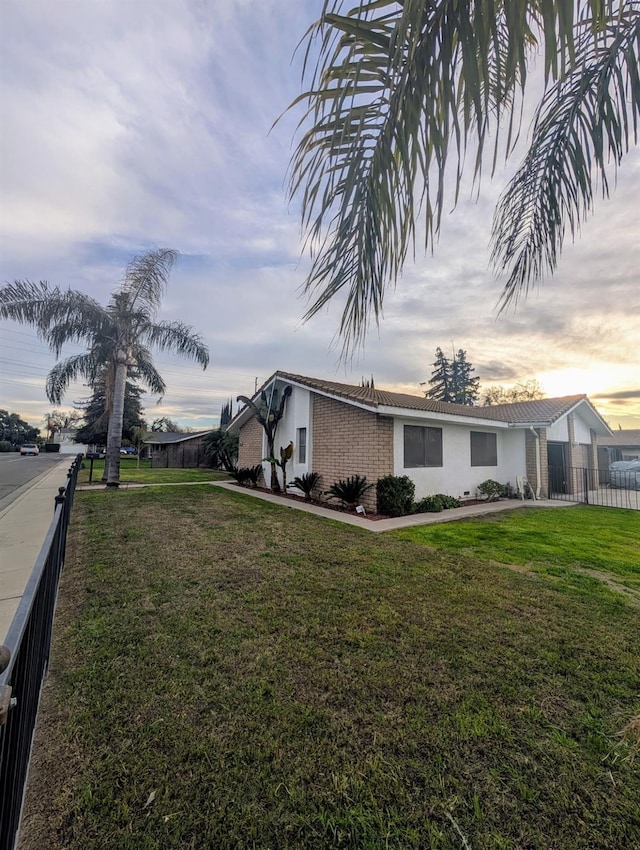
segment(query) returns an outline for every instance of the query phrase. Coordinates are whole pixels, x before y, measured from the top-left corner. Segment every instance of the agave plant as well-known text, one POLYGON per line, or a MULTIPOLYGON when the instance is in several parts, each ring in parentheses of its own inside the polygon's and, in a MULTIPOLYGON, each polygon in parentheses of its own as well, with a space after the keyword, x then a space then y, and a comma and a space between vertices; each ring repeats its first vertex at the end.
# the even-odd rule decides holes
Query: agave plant
POLYGON ((321 477, 318 472, 309 472, 297 477, 292 480, 292 485, 303 492, 307 501, 311 501, 313 497, 313 493, 319 488, 321 477))
POLYGON ((357 474, 340 480, 331 485, 328 491, 329 497, 338 499, 341 503, 344 506, 353 508, 360 503, 365 493, 375 485, 367 482, 366 476, 361 476, 357 474))

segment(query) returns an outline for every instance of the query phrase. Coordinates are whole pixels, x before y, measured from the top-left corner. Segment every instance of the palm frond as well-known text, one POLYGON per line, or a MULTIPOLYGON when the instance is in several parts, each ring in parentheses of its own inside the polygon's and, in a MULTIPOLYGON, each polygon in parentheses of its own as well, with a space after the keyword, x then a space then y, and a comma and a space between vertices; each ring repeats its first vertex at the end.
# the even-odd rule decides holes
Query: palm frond
POLYGON ((137 380, 139 379, 149 390, 153 394, 159 397, 159 400, 163 397, 166 391, 166 384, 154 365, 151 352, 146 348, 142 346, 137 346, 135 352, 136 365, 132 370, 132 376, 137 380))
POLYGON ((126 296, 126 300, 131 311, 144 307, 149 311, 149 318, 153 317, 160 305, 162 297, 165 291, 172 268, 178 256, 178 252, 172 249, 159 248, 134 257, 127 265, 122 291, 126 296))
MULTIPOLYGON (((508 19, 500 2, 484 4, 483 14, 470 15, 468 4, 408 0, 404 3, 365 1, 345 16, 327 10, 313 36, 323 38, 312 89, 304 96, 309 105, 303 120, 313 124, 300 141, 291 164, 290 196, 302 193, 303 224, 314 261, 305 288, 316 297, 305 318, 311 318, 345 286, 348 290, 339 331, 347 347, 363 339, 370 315, 379 320, 386 286, 397 279, 415 236, 416 186, 421 186, 424 217, 427 249, 439 228, 444 202, 444 179, 450 144, 462 163, 468 135, 473 131, 478 148, 477 172, 490 119, 513 97, 514 88, 525 72, 524 57, 517 45, 532 38, 525 21, 508 19)), ((457 192, 462 176, 461 165, 455 178, 457 192)))
POLYGON ((91 352, 72 356, 56 364, 46 377, 46 394, 50 402, 54 404, 61 404, 63 398, 69 385, 80 378, 84 378, 89 384, 93 385, 104 370, 104 362, 96 361, 91 352))
MULTIPOLYGON (((527 61, 540 41, 544 42, 546 75, 555 80, 574 55, 574 20, 561 0, 490 0, 462 3, 457 0, 363 0, 343 15, 340 3, 325 2, 321 19, 307 37, 305 69, 316 47, 319 56, 307 90, 292 105, 307 103, 299 127, 310 126, 302 136, 290 164, 289 196, 302 198, 302 228, 313 263, 304 290, 314 299, 304 318, 311 318, 344 288, 347 294, 339 330, 346 350, 362 342, 371 318, 379 320, 387 287, 398 279, 409 249, 414 247, 417 215, 423 215, 427 250, 438 234, 445 201, 445 178, 451 179, 456 200, 461 183, 466 149, 470 141, 475 144, 474 178, 479 181, 487 135, 494 131, 493 161, 495 165, 502 117, 506 114, 507 149, 512 146, 518 123, 514 117, 527 77, 527 61), (450 157, 457 158, 457 169, 450 170, 450 157)), ((608 0, 578 0, 575 6, 578 17, 590 19, 589 37, 594 40, 608 0)))
POLYGON ((161 350, 176 353, 198 362, 205 370, 209 362, 209 353, 201 335, 195 332, 192 327, 180 322, 160 322, 148 326, 145 330, 143 336, 152 347, 156 347, 161 350))
POLYGON ((94 349, 98 340, 106 351, 102 358, 105 359, 107 349, 115 337, 115 329, 109 312, 95 300, 76 291, 68 291, 65 295, 65 301, 60 307, 59 314, 54 320, 55 322, 43 336, 55 355, 59 356, 63 346, 71 342, 79 343, 86 342, 94 349))
POLYGON ((615 27, 603 36, 596 52, 586 39, 578 47, 575 70, 548 91, 539 108, 534 126, 532 142, 524 162, 501 197, 494 218, 492 234, 492 260, 497 271, 509 274, 501 300, 501 311, 527 292, 534 283, 555 270, 567 227, 573 237, 593 208, 595 184, 598 177, 604 196, 609 195, 610 169, 616 170, 632 141, 637 143, 640 112, 640 9, 620 16, 615 27))
POLYGON ((39 337, 48 341, 51 330, 54 326, 57 332, 56 340, 62 344, 73 339, 87 338, 87 333, 82 329, 90 326, 94 321, 99 322, 104 316, 104 308, 92 298, 74 290, 62 290, 58 287, 53 287, 46 281, 15 280, 12 284, 8 284, 0 289, 0 318, 6 318, 35 327, 39 337), (66 328, 68 332, 67 339, 62 339, 66 328))

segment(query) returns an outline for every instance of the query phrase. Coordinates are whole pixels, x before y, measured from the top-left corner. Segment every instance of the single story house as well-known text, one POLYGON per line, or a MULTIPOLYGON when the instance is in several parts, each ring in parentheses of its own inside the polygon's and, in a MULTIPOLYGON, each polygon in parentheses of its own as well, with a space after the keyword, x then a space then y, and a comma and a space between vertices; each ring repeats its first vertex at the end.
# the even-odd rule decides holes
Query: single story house
POLYGON ((624 461, 636 460, 640 459, 640 429, 621 429, 614 432, 610 435, 598 437, 598 447, 606 452, 607 462, 624 461))
POLYGON ((186 433, 180 432, 150 432, 143 441, 148 450, 152 468, 196 468, 209 465, 207 458, 202 447, 203 438, 211 429, 202 431, 186 433))
MULTIPOLYGON (((292 388, 276 433, 275 450, 294 442, 294 455, 287 469, 287 481, 311 471, 321 474, 323 490, 349 475, 361 474, 374 484, 383 475, 409 476, 415 483, 416 499, 439 492, 459 498, 475 498, 478 485, 489 478, 515 486, 517 477, 526 477, 539 498, 546 498, 551 490, 570 493, 581 486, 583 468, 597 477, 597 439, 613 432, 585 395, 490 406, 468 406, 444 403, 419 396, 347 384, 276 371, 252 397, 257 402, 263 391, 268 400, 274 389, 292 388)), ((252 466, 262 462, 269 482, 266 436, 252 409, 246 405, 227 426, 239 434, 239 466, 252 466)), ((363 504, 369 509, 375 509, 375 490, 370 490, 363 504)))

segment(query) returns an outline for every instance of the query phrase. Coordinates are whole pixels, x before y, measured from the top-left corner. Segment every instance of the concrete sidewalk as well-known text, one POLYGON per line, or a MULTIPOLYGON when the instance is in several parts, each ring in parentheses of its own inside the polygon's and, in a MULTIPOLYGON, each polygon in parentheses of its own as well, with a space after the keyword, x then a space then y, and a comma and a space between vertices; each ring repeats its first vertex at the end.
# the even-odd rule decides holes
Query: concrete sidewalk
POLYGON ((555 500, 509 500, 465 506, 436 513, 421 513, 386 519, 372 520, 352 514, 337 511, 317 505, 308 505, 302 501, 292 500, 273 494, 247 488, 242 488, 234 483, 220 482, 211 482, 211 485, 274 503, 282 506, 304 511, 336 521, 362 528, 372 532, 382 532, 416 526, 443 523, 521 508, 557 508, 575 506, 576 502, 563 502, 555 500))
POLYGON ((66 486, 68 472, 74 457, 62 460, 27 485, 12 504, 0 511, 0 645, 4 640, 53 518, 56 495, 59 487, 66 486))

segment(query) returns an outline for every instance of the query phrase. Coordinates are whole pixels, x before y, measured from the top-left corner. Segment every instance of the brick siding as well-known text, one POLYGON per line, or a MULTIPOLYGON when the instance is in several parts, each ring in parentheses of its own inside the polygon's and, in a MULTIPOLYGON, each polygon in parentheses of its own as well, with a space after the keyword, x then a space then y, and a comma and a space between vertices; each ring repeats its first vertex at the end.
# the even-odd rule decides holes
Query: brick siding
MULTIPOLYGON (((384 417, 312 392, 312 453, 310 470, 317 472, 322 476, 321 488, 326 490, 337 481, 356 474, 367 477, 368 482, 375 484, 380 477, 393 473, 393 421, 391 417, 384 417)), ((375 488, 371 488, 363 499, 363 504, 367 510, 374 511, 376 507, 375 488)))
POLYGON ((262 462, 263 456, 263 449, 262 451, 264 430, 254 415, 240 430, 239 435, 238 467, 245 467, 254 466, 262 462))
POLYGON ((526 472, 528 480, 535 493, 540 484, 540 498, 548 498, 548 465, 547 432, 546 428, 537 428, 535 432, 539 435, 540 451, 540 483, 537 479, 536 439, 529 429, 525 433, 526 463, 526 472))

